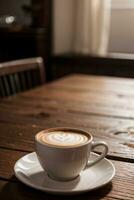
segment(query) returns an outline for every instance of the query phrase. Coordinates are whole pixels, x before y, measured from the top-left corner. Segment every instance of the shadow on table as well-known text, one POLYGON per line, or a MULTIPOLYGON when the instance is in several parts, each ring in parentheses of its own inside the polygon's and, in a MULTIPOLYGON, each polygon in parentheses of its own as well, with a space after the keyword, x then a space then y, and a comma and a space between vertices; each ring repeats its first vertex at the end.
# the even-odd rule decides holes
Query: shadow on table
POLYGON ((80 194, 74 195, 56 195, 50 194, 40 191, 34 189, 27 186, 20 182, 13 176, 12 178, 11 176, 11 181, 9 182, 5 180, 3 180, 2 187, 0 195, 0 199, 13 200, 18 200, 16 199, 23 200, 27 200, 31 199, 33 200, 38 199, 53 200, 57 200, 55 199, 62 200, 78 200, 82 199, 86 200, 90 199, 91 200, 98 200, 102 198, 108 194, 112 189, 112 182, 111 182, 105 186, 102 187, 96 190, 80 194))

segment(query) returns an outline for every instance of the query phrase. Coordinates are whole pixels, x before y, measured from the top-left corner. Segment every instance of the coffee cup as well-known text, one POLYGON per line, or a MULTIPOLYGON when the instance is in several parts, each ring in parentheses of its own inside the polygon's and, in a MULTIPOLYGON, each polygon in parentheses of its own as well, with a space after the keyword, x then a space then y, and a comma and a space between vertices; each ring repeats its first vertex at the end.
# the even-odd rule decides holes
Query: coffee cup
POLYGON ((68 181, 73 179, 77 177, 80 173, 83 170, 87 167, 93 166, 103 159, 107 154, 108 150, 108 146, 105 142, 101 141, 97 142, 93 142, 93 137, 91 133, 86 131, 74 128, 63 127, 59 127, 57 128, 52 128, 44 130, 36 134, 35 139, 36 151, 38 159, 43 169, 47 172, 48 176, 52 178, 53 179, 61 181, 68 181), (98 146, 102 146, 104 147, 102 152, 100 156, 99 154, 96 159, 94 161, 90 161, 90 154, 93 149, 98 146))

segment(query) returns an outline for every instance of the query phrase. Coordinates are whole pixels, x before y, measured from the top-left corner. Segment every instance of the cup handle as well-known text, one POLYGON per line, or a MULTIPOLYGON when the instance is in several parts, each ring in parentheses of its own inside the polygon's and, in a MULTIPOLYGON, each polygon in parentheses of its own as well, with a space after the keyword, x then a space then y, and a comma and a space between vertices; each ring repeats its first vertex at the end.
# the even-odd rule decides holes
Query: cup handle
POLYGON ((92 142, 91 147, 91 151, 98 146, 103 146, 104 148, 103 152, 102 150, 101 156, 100 154, 94 161, 89 161, 87 162, 87 166, 85 167, 89 167, 92 166, 96 164, 100 161, 107 155, 108 151, 108 147, 107 143, 103 142, 104 141, 101 141, 97 142, 92 142))

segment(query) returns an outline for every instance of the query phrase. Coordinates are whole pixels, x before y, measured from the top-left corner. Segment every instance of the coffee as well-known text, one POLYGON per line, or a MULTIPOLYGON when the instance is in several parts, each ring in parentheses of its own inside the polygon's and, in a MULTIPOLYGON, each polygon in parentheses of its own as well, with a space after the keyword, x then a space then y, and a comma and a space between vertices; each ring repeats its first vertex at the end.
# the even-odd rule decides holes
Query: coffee
POLYGON ((73 179, 77 177, 81 171, 87 167, 95 165, 97 163, 105 157, 108 151, 108 147, 106 143, 102 142, 93 142, 93 137, 90 133, 80 129, 65 127, 58 127, 56 128, 52 128, 43 130, 35 135, 35 140, 36 152, 40 163, 42 167, 47 173, 50 177, 56 180, 61 181, 68 181, 73 179), (104 146, 104 148, 101 155, 96 158, 96 159, 92 161, 88 161, 91 150, 100 145, 100 146, 104 146))
POLYGON ((86 134, 72 131, 66 131, 58 130, 60 131, 43 132, 43 131, 39 133, 37 139, 42 143, 54 146, 63 147, 67 147, 78 146, 84 144, 89 141, 90 138, 91 137, 86 134))

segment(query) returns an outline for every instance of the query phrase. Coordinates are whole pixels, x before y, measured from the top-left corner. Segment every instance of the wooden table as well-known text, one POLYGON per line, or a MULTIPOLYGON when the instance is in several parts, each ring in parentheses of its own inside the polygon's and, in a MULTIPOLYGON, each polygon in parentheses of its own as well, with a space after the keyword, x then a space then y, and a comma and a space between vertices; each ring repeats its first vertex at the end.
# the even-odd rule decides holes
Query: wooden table
POLYGON ((63 199, 63 196, 56 196, 41 192, 24 185, 15 178, 13 170, 14 164, 19 158, 28 153, 34 151, 34 134, 45 128, 52 127, 65 126, 81 128, 85 130, 92 130, 94 133, 95 140, 105 140, 109 145, 110 150, 107 157, 113 162, 116 168, 116 174, 112 182, 104 187, 94 191, 75 196, 64 197, 64 199, 86 199, 97 200, 99 199, 110 200, 114 199, 119 200, 134 200, 134 79, 129 79, 91 76, 82 75, 72 75, 59 80, 47 85, 42 86, 32 90, 1 101, 0 102, 0 185, 1 195, 0 199, 8 200, 9 199, 18 200, 27 199, 63 199))

